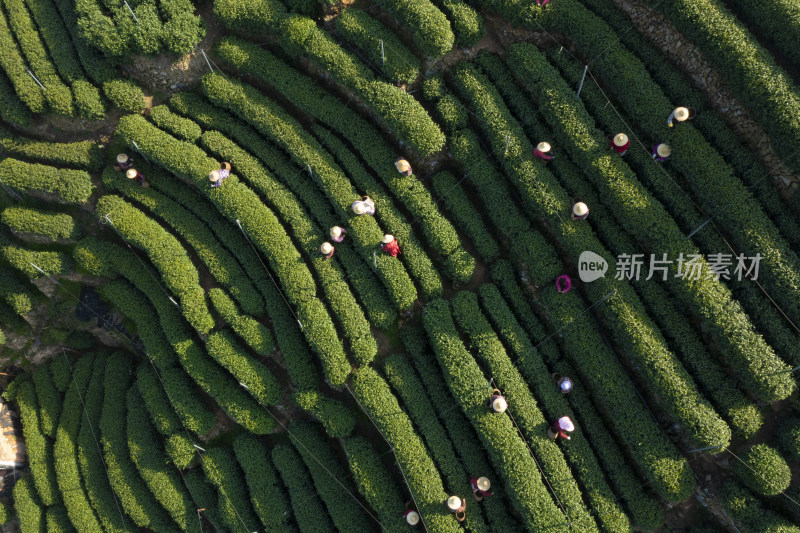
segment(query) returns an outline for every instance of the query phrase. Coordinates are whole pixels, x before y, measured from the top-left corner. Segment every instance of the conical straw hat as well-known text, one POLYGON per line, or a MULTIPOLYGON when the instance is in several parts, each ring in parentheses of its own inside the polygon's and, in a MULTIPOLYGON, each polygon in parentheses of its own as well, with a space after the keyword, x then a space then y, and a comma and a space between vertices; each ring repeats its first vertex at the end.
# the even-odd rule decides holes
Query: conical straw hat
POLYGON ((550 151, 551 147, 550 143, 545 142, 541 142, 537 145, 537 149, 541 152, 546 152, 550 151))
POLYGON ((366 206, 362 203, 364 202, 360 201, 353 204, 352 208, 355 213, 360 215, 365 213, 366 211, 366 206))
POLYGON ((582 202, 577 202, 573 207, 572 211, 575 216, 579 217, 583 216, 588 213, 589 210, 587 205, 582 202))
POLYGON ((690 114, 688 109, 685 107, 677 107, 674 112, 676 120, 680 121, 684 121, 688 119, 690 114))
POLYGON ((387 244, 393 241, 394 239, 394 237, 393 236, 389 234, 385 234, 383 237, 381 242, 384 244, 387 244))
POLYGON ((629 140, 627 135, 623 133, 618 133, 620 134, 615 135, 613 141, 614 145, 620 147, 625 146, 628 142, 629 140))
POLYGON ((664 144, 659 144, 657 147, 657 154, 662 157, 669 157, 671 154, 671 149, 668 145, 664 144))
POLYGON ((407 160, 401 158, 396 161, 395 165, 398 171, 401 172, 406 172, 411 169, 411 167, 407 160))
POLYGON ((462 503, 460 498, 459 497, 454 495, 448 498, 447 503, 448 508, 454 511, 460 508, 462 503))
POLYGON ((566 416, 562 417, 558 420, 560 427, 566 431, 574 431, 574 425, 569 417, 566 416))
POLYGON ((479 477, 476 484, 481 491, 487 491, 490 489, 491 485, 490 480, 486 477, 479 477))
POLYGON ((337 238, 341 236, 342 230, 339 226, 335 226, 331 228, 330 233, 331 237, 333 238, 337 238))
POLYGON ((321 253, 326 255, 330 253, 333 249, 333 246, 328 242, 323 242, 319 249, 321 253))
POLYGON ((123 153, 121 153, 117 155, 116 160, 119 163, 124 163, 129 160, 127 154, 123 153))
POLYGON ((493 400, 492 404, 493 410, 494 410, 501 413, 505 411, 507 407, 507 403, 505 399, 502 397, 500 397, 493 400))
POLYGON ((408 524, 413 526, 419 523, 420 518, 418 513, 415 511, 410 511, 406 516, 406 520, 408 524))
POLYGON ((134 169, 128 169, 126 173, 126 177, 129 179, 133 179, 137 177, 137 171, 134 169))
POLYGON ((213 182, 217 182, 220 178, 220 174, 218 170, 213 170, 209 175, 209 180, 213 182))

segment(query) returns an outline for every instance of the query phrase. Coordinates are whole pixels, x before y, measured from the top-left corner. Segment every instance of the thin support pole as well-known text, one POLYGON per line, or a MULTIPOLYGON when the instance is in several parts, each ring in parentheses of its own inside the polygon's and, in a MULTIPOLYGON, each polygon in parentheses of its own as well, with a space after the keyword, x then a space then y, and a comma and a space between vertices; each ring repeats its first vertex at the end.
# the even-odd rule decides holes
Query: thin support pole
POLYGON ((139 21, 134 12, 131 8, 126 0, 123 2, 126 7, 138 25, 139 21))
POLYGON ((373 255, 374 265, 375 269, 377 269, 377 262, 376 255, 376 251, 373 251, 373 255))
POLYGON ((508 152, 510 141, 510 135, 507 135, 506 140, 506 144, 504 154, 504 158, 506 157, 508 152))
POLYGON ((579 98, 584 82, 588 69, 588 65, 586 65, 583 72, 580 84, 578 90, 576 94, 576 98, 579 98))
POLYGON ((705 221, 687 236, 687 239, 689 239, 695 234, 713 220, 709 218, 705 221))
POLYGON ((713 446, 695 449, 689 450, 685 453, 691 453, 705 451, 720 448, 724 445, 715 445, 717 446, 713 446))
POLYGON ((204 58, 210 71, 213 73, 214 71, 210 63, 208 58, 205 53, 203 49, 200 50, 204 58))
POLYGON ((382 39, 380 40, 381 52, 382 59, 383 65, 384 70, 385 68, 385 60, 384 43, 382 39))
POLYGON ((139 154, 140 155, 144 158, 147 163, 150 164, 149 160, 147 158, 143 153, 136 142, 135 141, 131 141, 131 142, 133 146, 139 154))
POLYGON ((26 71, 35 82, 38 86, 39 85, 42 90, 45 90, 45 87, 43 85, 33 73, 31 70, 26 68, 26 71))

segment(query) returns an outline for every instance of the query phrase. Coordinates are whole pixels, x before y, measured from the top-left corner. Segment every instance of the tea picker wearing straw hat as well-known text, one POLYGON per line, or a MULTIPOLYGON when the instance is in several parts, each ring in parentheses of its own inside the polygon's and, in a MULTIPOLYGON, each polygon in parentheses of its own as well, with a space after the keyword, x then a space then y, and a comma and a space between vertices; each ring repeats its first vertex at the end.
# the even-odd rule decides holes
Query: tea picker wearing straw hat
POLYGON ((454 513, 457 520, 462 522, 465 518, 466 502, 457 496, 453 495, 447 499, 447 506, 450 511, 454 513))
POLYGON ((578 198, 574 198, 570 214, 573 220, 583 220, 587 218, 589 214, 589 209, 587 205, 578 198))
POLYGON ((401 252, 398 244, 396 240, 393 236, 389 234, 385 234, 382 240, 382 250, 388 254, 392 257, 397 257, 401 252))
POLYGON ((360 200, 356 200, 351 206, 352 211, 357 215, 367 215, 374 216, 375 212, 375 205, 373 200, 367 196, 363 196, 360 200))
POLYGON ((482 476, 477 478, 474 477, 470 479, 470 483, 472 490, 474 499, 481 502, 484 497, 490 497, 494 494, 489 491, 491 485, 490 480, 486 477, 482 476))
POLYGON ((665 161, 671 154, 671 149, 669 145, 662 143, 652 146, 652 156, 656 161, 661 162, 665 161))
POLYGON ((219 170, 212 171, 209 175, 209 179, 212 183, 212 187, 217 188, 221 186, 224 180, 228 178, 230 174, 231 165, 226 162, 222 162, 219 170))
POLYGON ((116 165, 114 165, 114 170, 126 170, 130 169, 133 165, 133 159, 124 153, 121 153, 116 156, 116 165))
POLYGON ((497 413, 502 413, 506 410, 508 406, 507 402, 501 393, 500 389, 493 389, 492 395, 490 398, 489 405, 492 410, 497 413))
POLYGON ((561 437, 567 440, 571 438, 568 433, 574 431, 575 428, 573 423, 568 416, 563 416, 556 421, 553 426, 548 428, 547 431, 548 437, 554 440, 561 437))
POLYGON ((338 243, 343 241, 345 236, 347 232, 344 228, 337 226, 333 226, 330 230, 330 234, 331 240, 338 243))
POLYGON ((683 122, 691 118, 692 113, 689 108, 683 107, 678 107, 673 110, 669 117, 667 122, 669 127, 674 127, 674 121, 683 122))
POLYGON ((534 156, 543 160, 548 161, 555 158, 550 154, 551 146, 548 142, 540 142, 533 151, 534 156))
POLYGON ((144 174, 135 169, 131 168, 126 171, 126 178, 139 182, 142 187, 149 187, 149 183, 146 180, 144 174))
POLYGON ((621 157, 625 154, 630 146, 630 142, 628 136, 624 133, 619 133, 614 135, 611 141, 611 146, 621 157))
POLYGON ((395 165, 396 169, 402 174, 407 176, 411 176, 413 172, 410 164, 405 158, 401 157, 396 160, 395 165))
MULTIPOLYGON (((418 512, 412 509, 407 509, 403 515, 403 516, 408 524, 412 526, 416 526, 420 521, 420 517, 418 512)), ((408 508, 408 503, 407 506, 408 508)))
POLYGON ((332 258, 335 252, 335 247, 328 242, 323 242, 319 248, 319 252, 323 255, 325 260, 332 258))

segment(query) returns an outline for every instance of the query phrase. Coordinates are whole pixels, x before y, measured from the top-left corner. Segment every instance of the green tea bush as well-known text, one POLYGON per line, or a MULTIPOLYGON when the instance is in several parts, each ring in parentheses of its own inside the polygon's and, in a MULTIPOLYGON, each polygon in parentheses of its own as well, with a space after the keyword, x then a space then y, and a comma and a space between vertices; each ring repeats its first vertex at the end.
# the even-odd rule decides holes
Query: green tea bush
MULTIPOLYGON (((31 381, 25 380, 16 389, 16 401, 19 406, 20 420, 22 424, 26 452, 31 471, 33 484, 36 488, 36 492, 45 506, 55 505, 60 502, 54 462, 52 446, 42 431, 38 415, 39 407, 36 398, 35 386, 31 381)), ((22 514, 18 507, 18 514, 22 514)))
POLYGON ((15 518, 14 508, 9 504, 4 502, 0 502, 0 525, 4 525, 8 523, 15 518))
POLYGON ((25 192, 42 193, 60 202, 67 203, 82 203, 87 201, 92 192, 93 187, 89 174, 85 171, 80 170, 62 169, 40 164, 28 163, 9 157, 0 162, 0 182, 15 189, 25 192))
POLYGON ((29 278, 34 279, 44 276, 54 276, 65 275, 69 273, 73 270, 73 264, 71 259, 68 254, 62 252, 42 251, 37 251, 28 249, 13 245, 0 245, 0 256, 7 261, 9 265, 23 273, 29 278))
POLYGON ((296 450, 289 445, 281 443, 272 448, 272 459, 289 494, 295 519, 301 531, 313 531, 323 533, 334 533, 336 530, 314 486, 309 473, 296 450))
MULTIPOLYGON (((27 73, 26 62, 21 53, 10 29, 5 15, 0 12, 0 48, 5 51, 0 56, 0 65, 9 79, 16 94, 32 113, 42 113, 46 111, 47 106, 41 89, 27 73)), ((22 112, 17 112, 15 116, 29 122, 31 118, 30 113, 22 112)))
POLYGON ((749 488, 759 494, 770 496, 778 494, 787 489, 791 480, 791 472, 786 462, 781 456, 777 450, 765 444, 758 444, 749 448, 742 456, 742 462, 737 462, 734 467, 734 471, 738 479, 749 488))
POLYGON ((35 388, 37 398, 38 408, 39 422, 42 433, 52 439, 55 438, 56 430, 58 426, 62 408, 63 400, 61 393, 56 387, 51 373, 49 365, 41 366, 33 373, 32 378, 35 388))
POLYGON ((301 407, 315 416, 322 424, 328 436, 335 438, 344 438, 351 434, 355 426, 355 416, 351 408, 315 389, 296 391, 293 395, 293 400, 301 407))
POLYGON ((234 302, 222 289, 214 288, 209 291, 209 296, 214 307, 226 323, 230 325, 240 338, 252 349, 258 354, 264 356, 268 355, 275 350, 275 344, 271 331, 263 324, 250 316, 240 313, 234 302))
POLYGON ((212 333, 208 338, 206 345, 209 354, 222 366, 228 370, 239 383, 243 385, 256 400, 263 405, 273 405, 281 400, 281 389, 280 384, 272 372, 265 366, 246 352, 238 343, 230 332, 223 330, 212 333))
POLYGON ((33 482, 30 476, 26 476, 16 482, 13 490, 14 502, 14 508, 19 521, 21 530, 27 532, 41 532, 46 531, 45 526, 45 508, 40 501, 36 493, 33 482))
POLYGON ((793 418, 782 421, 778 430, 778 442, 780 449, 794 461, 800 460, 800 419, 793 418))
POLYGON ((723 485, 720 491, 719 498, 721 505, 737 523, 751 531, 761 531, 779 533, 800 533, 800 527, 791 524, 778 514, 763 507, 759 499, 743 487, 734 482, 728 482, 723 485))
POLYGON ((259 522, 249 501, 247 485, 242 472, 232 451, 227 448, 214 447, 209 449, 203 455, 202 468, 208 480, 217 488, 219 512, 229 531, 247 533, 257 530, 259 522))
POLYGON ((104 150, 96 143, 92 141, 82 141, 67 143, 59 143, 32 139, 13 135, 4 129, 0 129, 0 151, 22 159, 92 171, 100 170, 105 164, 104 150))
POLYGON ((0 296, 13 310, 18 316, 23 316, 30 312, 37 298, 32 288, 19 280, 11 270, 0 266, 0 296))
POLYGON ((76 80, 72 85, 72 89, 75 101, 76 110, 79 116, 86 119, 99 120, 105 117, 105 106, 98 88, 85 80, 76 80))
POLYGON ((446 16, 433 4, 428 0, 417 1, 409 0, 379 0, 377 4, 394 18, 411 33, 411 37, 415 43, 425 55, 434 59, 439 59, 452 49, 455 39, 446 16))
POLYGON ((63 505, 57 505, 59 506, 49 507, 46 511, 46 531, 48 532, 61 533, 69 533, 74 531, 73 526, 70 521, 67 511, 63 505))
POLYGON ((24 127, 30 125, 33 118, 30 111, 15 92, 13 86, 4 74, 0 74, 0 118, 8 123, 18 127, 24 127))
POLYGON ((484 37, 486 30, 483 18, 472 6, 462 0, 433 0, 433 3, 446 14, 450 22, 455 39, 454 44, 456 47, 467 48, 474 46, 484 37))
POLYGON ((113 79, 103 83, 103 90, 105 95, 114 106, 123 111, 131 113, 139 113, 144 110, 146 105, 142 89, 132 81, 124 79, 113 79))
POLYGON ((193 142, 197 141, 202 133, 201 129, 197 124, 190 120, 173 114, 165 104, 153 107, 150 111, 150 117, 158 127, 183 140, 193 142))
POLYGON ((81 229, 76 224, 72 216, 64 213, 50 213, 33 208, 12 206, 5 209, 0 216, 3 223, 18 234, 33 234, 52 240, 73 240, 81 237, 81 229))

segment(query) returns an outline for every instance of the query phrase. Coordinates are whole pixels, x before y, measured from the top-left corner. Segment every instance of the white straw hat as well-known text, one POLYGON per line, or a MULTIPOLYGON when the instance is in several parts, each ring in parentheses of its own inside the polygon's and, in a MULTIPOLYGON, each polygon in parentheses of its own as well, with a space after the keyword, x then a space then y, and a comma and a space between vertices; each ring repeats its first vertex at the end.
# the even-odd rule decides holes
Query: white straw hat
POLYGON ((558 420, 559 425, 563 430, 568 431, 574 431, 575 427, 570 418, 566 416, 562 417, 558 420))
POLYGON ((675 119, 682 122, 688 119, 690 114, 689 110, 685 107, 679 107, 674 110, 675 119))
POLYGON ((671 154, 671 148, 666 144, 659 144, 657 147, 657 154, 662 157, 669 157, 671 154))
POLYGON ((406 520, 408 524, 413 526, 419 523, 420 519, 420 518, 419 514, 415 511, 411 511, 406 514, 406 520))
POLYGON ((490 480, 486 477, 479 477, 476 483, 479 490, 483 491, 487 491, 490 489, 491 485, 490 480))
POLYGON ((492 405, 493 410, 499 413, 504 412, 507 408, 507 402, 502 396, 493 400, 492 405))
POLYGON ((411 169, 411 167, 408 161, 402 158, 399 158, 395 163, 396 168, 400 172, 406 172, 411 169))
POLYGON ((383 237, 381 242, 384 244, 386 244, 391 243, 394 239, 394 237, 393 236, 389 234, 385 234, 383 237))
POLYGON ((366 207, 361 200, 353 204, 352 209, 355 213, 360 215, 365 213, 366 211, 366 207))
POLYGON ((625 146, 628 142, 629 140, 627 135, 623 133, 618 133, 620 134, 615 135, 613 141, 614 145, 620 147, 625 146))
POLYGON ((537 145, 537 149, 541 152, 546 152, 550 151, 551 147, 550 143, 545 142, 541 142, 537 145))
POLYGON ((455 511, 459 509, 461 507, 462 503, 461 499, 457 496, 453 495, 455 496, 450 496, 447 500, 447 505, 450 510, 455 511))
POLYGON ((129 158, 128 158, 127 154, 123 153, 121 153, 117 155, 116 160, 119 163, 123 163, 127 162, 129 158))
POLYGON ((563 380, 559 383, 559 385, 560 389, 564 392, 568 392, 572 390, 573 385, 571 380, 567 379, 563 380))
POLYGON ((331 237, 333 238, 337 238, 341 236, 342 230, 339 226, 335 226, 331 228, 330 233, 331 237))
POLYGON ((577 202, 572 209, 573 214, 577 217, 585 216, 589 211, 588 207, 585 203, 581 202, 577 202))
POLYGON ((213 182, 219 181, 221 176, 218 170, 213 170, 209 175, 209 180, 213 182))
POLYGON ((332 249, 333 251, 333 246, 328 242, 323 242, 319 249, 321 253, 326 255, 331 253, 332 249))
POLYGON ((126 177, 129 179, 133 179, 137 177, 137 171, 134 169, 128 169, 126 173, 126 177))

